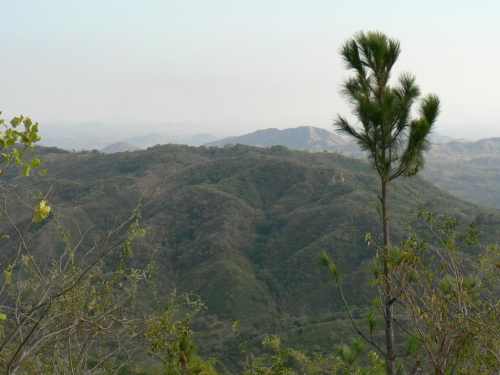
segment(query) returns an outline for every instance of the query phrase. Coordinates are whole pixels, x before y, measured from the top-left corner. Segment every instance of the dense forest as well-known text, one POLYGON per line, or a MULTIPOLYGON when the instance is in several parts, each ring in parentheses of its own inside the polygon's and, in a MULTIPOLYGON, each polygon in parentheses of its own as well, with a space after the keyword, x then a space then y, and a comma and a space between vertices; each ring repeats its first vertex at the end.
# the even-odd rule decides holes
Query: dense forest
MULTIPOLYGON (((443 190, 451 193, 461 199, 472 202, 480 206, 500 208, 500 162, 499 158, 500 150, 500 138, 487 138, 476 141, 458 140, 442 137, 438 134, 430 134, 430 148, 426 153, 426 163, 421 172, 422 177, 443 190)), ((308 126, 302 126, 297 128, 277 129, 264 129, 240 136, 224 138, 217 141, 208 143, 207 146, 217 146, 222 147, 240 144, 260 147, 285 146, 291 149, 315 152, 333 152, 350 157, 366 160, 367 155, 354 141, 326 129, 308 126)), ((121 150, 119 145, 115 145, 117 150, 121 150)))

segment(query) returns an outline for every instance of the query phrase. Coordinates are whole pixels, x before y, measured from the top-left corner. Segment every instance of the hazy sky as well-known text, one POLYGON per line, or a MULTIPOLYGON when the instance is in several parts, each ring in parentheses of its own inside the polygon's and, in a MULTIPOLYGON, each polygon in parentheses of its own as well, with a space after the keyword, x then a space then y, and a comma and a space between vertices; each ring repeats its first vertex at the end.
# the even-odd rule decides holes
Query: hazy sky
POLYGON ((146 124, 175 124, 192 127, 194 131, 234 134, 265 127, 287 127, 310 125, 328 128, 336 114, 348 112, 338 87, 346 74, 338 54, 339 45, 356 31, 377 29, 401 40, 403 51, 397 70, 414 71, 423 92, 436 92, 443 101, 443 112, 439 122, 440 132, 459 137, 500 136, 500 76, 497 72, 500 65, 500 1, 421 0, 417 1, 249 0, 0 0, 2 15, 0 34, 2 57, 0 61, 0 109, 9 114, 26 113, 45 124, 97 122, 123 125, 123 129, 144 129, 146 124))

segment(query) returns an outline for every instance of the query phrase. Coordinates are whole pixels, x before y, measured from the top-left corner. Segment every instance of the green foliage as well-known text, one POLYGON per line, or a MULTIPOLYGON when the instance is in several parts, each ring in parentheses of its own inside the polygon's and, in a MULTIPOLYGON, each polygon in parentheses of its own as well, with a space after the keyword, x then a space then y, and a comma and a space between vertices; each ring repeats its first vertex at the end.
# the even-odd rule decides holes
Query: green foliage
POLYGON ((475 227, 461 228, 455 218, 447 216, 437 216, 429 212, 425 211, 420 215, 435 241, 428 243, 414 233, 395 250, 399 254, 408 254, 404 261, 391 262, 391 284, 398 287, 398 299, 404 308, 402 313, 409 317, 406 330, 412 333, 408 339, 407 351, 425 372, 440 374, 457 373, 455 374, 492 373, 500 368, 500 359, 497 354, 500 347, 500 327, 498 318, 500 313, 500 295, 492 286, 500 282, 500 272, 487 272, 492 269, 491 259, 500 256, 497 246, 488 246, 479 257, 472 258, 466 252, 472 245, 478 252, 477 231, 475 227))
MULTIPOLYGON (((498 325, 500 313, 500 274, 498 265, 500 254, 498 246, 491 246, 481 249, 478 240, 478 231, 475 225, 462 226, 455 217, 444 215, 438 216, 424 209, 419 215, 422 221, 420 226, 427 228, 418 234, 413 232, 398 246, 393 246, 385 253, 378 252, 374 260, 374 283, 379 289, 389 284, 393 290, 394 300, 398 305, 396 316, 402 330, 400 337, 405 337, 406 344, 398 347, 398 356, 405 359, 399 362, 400 371, 411 373, 418 370, 425 373, 450 374, 492 373, 499 368, 500 329, 498 325), (382 272, 385 263, 389 269, 387 273, 382 272)), ((377 327, 377 316, 384 317, 383 300, 377 298, 366 316, 368 325, 366 331, 353 316, 351 308, 345 297, 342 284, 334 277, 352 326, 357 334, 380 353, 384 353, 375 337, 380 333, 377 327)), ((342 345, 340 349, 340 356, 346 366, 355 362, 363 351, 360 346, 342 345)), ((330 270, 333 263, 327 254, 321 254, 322 264, 330 270)), ((352 368, 346 373, 356 373, 352 368)), ((381 366, 380 370, 383 375, 385 370, 381 366)))
MULTIPOLYGON (((439 113, 439 100, 437 96, 430 95, 422 99, 418 118, 412 119, 412 107, 421 94, 413 75, 406 73, 401 75, 396 87, 390 85, 391 71, 400 54, 400 43, 379 32, 360 32, 342 46, 341 53, 348 69, 354 72, 354 76, 346 80, 343 87, 343 92, 352 106, 354 114, 361 125, 361 129, 356 129, 344 117, 339 116, 335 124, 338 130, 353 138, 363 150, 367 152, 380 181, 380 214, 382 225, 383 244, 380 268, 376 269, 376 278, 380 281, 379 292, 384 298, 385 350, 381 350, 372 340, 367 340, 385 356, 388 375, 394 375, 396 370, 395 366, 397 355, 395 350, 394 311, 395 292, 393 286, 388 281, 391 263, 406 261, 405 254, 394 252, 391 248, 391 235, 388 204, 388 187, 391 182, 401 176, 414 176, 422 168, 424 161, 424 152, 428 147, 428 137, 439 113)), ((357 329, 358 334, 365 338, 361 331, 357 329)))
POLYGON ((366 353, 363 343, 358 339, 353 341, 351 345, 341 345, 337 350, 336 360, 339 364, 335 374, 344 375, 350 374, 355 375, 386 375, 385 363, 376 352, 370 352, 367 354, 368 358, 367 362, 364 357, 366 353), (367 363, 369 364, 363 364, 363 362, 367 363))
MULTIPOLYGON (((8 374, 72 373, 107 372, 118 370, 137 349, 134 339, 139 337, 141 326, 136 318, 136 301, 138 286, 145 284, 150 275, 148 269, 142 270, 129 266, 129 254, 121 253, 118 267, 109 268, 106 264, 106 258, 113 255, 122 240, 129 251, 136 241, 145 234, 136 215, 102 237, 96 236, 89 242, 85 234, 79 233, 80 237, 74 241, 69 230, 60 223, 60 218, 54 214, 45 197, 40 194, 33 194, 36 200, 31 214, 33 220, 26 220, 27 226, 19 226, 11 211, 17 216, 25 206, 29 211, 33 204, 19 193, 10 194, 10 187, 8 183, 2 185, 3 204, 0 213, 2 229, 7 231, 2 237, 5 247, 16 249, 12 252, 5 252, 2 259, 5 263, 0 291, 0 368, 8 374), (43 230, 59 234, 60 251, 55 255, 48 252, 38 252, 33 247, 33 236, 38 234, 42 223, 49 221, 43 230), (50 214, 54 220, 47 221, 50 214)), ((11 166, 21 169, 23 176, 29 176, 32 170, 40 167, 41 161, 36 156, 27 162, 27 152, 39 139, 38 126, 28 118, 22 116, 12 119, 8 125, 1 119, 0 140, 2 171, 11 166)))
POLYGON ((40 223, 46 219, 47 219, 51 212, 51 208, 48 204, 48 202, 44 199, 43 199, 39 201, 34 210, 33 217, 33 222, 37 224, 40 223))
POLYGON ((317 375, 330 373, 331 367, 331 363, 329 359, 322 356, 309 357, 303 352, 285 347, 278 336, 268 336, 263 339, 262 344, 267 353, 256 358, 252 358, 247 369, 245 370, 244 375, 293 375, 304 374, 317 375))
POLYGON ((170 298, 163 312, 159 314, 155 314, 146 320, 145 338, 149 346, 148 352, 153 358, 161 363, 162 373, 166 375, 186 375, 190 374, 209 375, 215 375, 217 374, 212 361, 206 361, 197 355, 191 325, 193 317, 201 311, 204 307, 199 300, 187 296, 181 300, 174 293, 170 298))
POLYGON ((352 39, 346 42, 340 52, 349 70, 353 70, 355 74, 343 84, 343 92, 353 107, 354 112, 362 126, 361 130, 357 130, 343 117, 339 116, 336 125, 339 130, 354 138, 362 149, 368 152, 376 170, 385 181, 390 181, 401 175, 415 175, 422 166, 424 160, 423 153, 428 147, 428 138, 439 112, 439 99, 432 94, 422 99, 418 118, 411 119, 412 107, 421 94, 413 76, 407 73, 400 76, 397 87, 391 87, 389 83, 392 69, 401 52, 399 42, 379 32, 360 32, 352 39))
POLYGON ((376 353, 372 352, 366 353, 364 346, 359 340, 355 340, 349 345, 344 344, 337 347, 334 353, 327 355, 309 355, 304 352, 284 346, 281 340, 278 336, 268 336, 261 342, 267 353, 252 359, 244 375, 297 375, 301 374, 316 375, 386 375, 384 361, 380 359, 376 353))
MULTIPOLYGON (((84 238, 74 240, 65 228, 57 224, 63 247, 62 253, 52 257, 48 254, 41 258, 31 248, 24 245, 4 270, 4 282, 0 291, 0 309, 6 312, 0 339, 0 367, 10 373, 84 373, 91 370, 95 371, 119 369, 130 355, 138 351, 136 339, 141 329, 138 318, 137 289, 146 286, 150 276, 147 270, 139 270, 129 265, 129 259, 124 257, 117 267, 109 268, 105 266, 105 258, 113 254, 125 235, 126 241, 135 241, 129 233, 131 227, 137 228, 138 222, 132 219, 113 233, 109 233, 103 241, 98 240, 88 248, 84 238)), ((22 245, 30 243, 30 233, 20 233, 22 245)), ((56 215, 54 222, 59 221, 56 215)))
POLYGON ((328 254, 324 251, 320 254, 320 261, 321 265, 327 268, 329 272, 333 279, 337 282, 339 282, 339 275, 337 267, 328 254))
POLYGON ((8 122, 3 119, 0 111, 0 165, 2 169, 0 169, 0 174, 5 173, 5 170, 12 165, 22 168, 23 175, 29 176, 32 170, 40 167, 41 163, 40 159, 36 158, 26 161, 24 157, 26 150, 30 149, 41 139, 39 135, 39 127, 38 123, 34 123, 29 117, 22 116, 14 117, 8 122))
MULTIPOLYGON (((39 124, 32 121, 30 117, 20 116, 14 117, 8 122, 1 117, 2 112, 0 112, 0 175, 4 175, 6 171, 9 167, 14 166, 22 170, 22 175, 26 177, 30 175, 32 170, 40 168, 42 161, 37 157, 31 155, 31 160, 27 159, 26 152, 34 147, 35 144, 41 140, 39 133, 39 124)), ((33 222, 40 223, 48 217, 51 211, 51 207, 48 204, 46 199, 42 199, 37 204, 33 213, 33 222)))

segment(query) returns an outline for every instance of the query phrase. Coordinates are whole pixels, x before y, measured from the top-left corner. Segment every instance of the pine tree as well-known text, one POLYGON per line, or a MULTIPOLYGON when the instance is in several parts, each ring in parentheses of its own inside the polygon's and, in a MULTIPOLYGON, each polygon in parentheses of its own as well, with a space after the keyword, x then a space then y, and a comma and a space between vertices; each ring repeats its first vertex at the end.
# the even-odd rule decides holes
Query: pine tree
POLYGON ((368 153, 372 164, 379 177, 382 228, 383 234, 383 271, 385 281, 383 287, 386 361, 387 373, 391 375, 395 373, 396 354, 395 350, 393 306, 396 299, 388 278, 390 271, 388 263, 388 256, 391 245, 390 226, 390 219, 388 207, 388 189, 391 182, 401 176, 413 176, 422 168, 424 161, 424 152, 429 144, 428 139, 439 113, 439 98, 434 95, 428 95, 421 100, 419 113, 416 118, 412 118, 412 108, 421 95, 413 74, 402 74, 394 87, 390 85, 391 72, 400 54, 400 43, 379 32, 360 32, 342 46, 341 53, 348 69, 355 74, 344 83, 342 92, 351 104, 359 125, 353 125, 346 118, 339 116, 335 123, 338 130, 355 139, 359 146, 368 153))

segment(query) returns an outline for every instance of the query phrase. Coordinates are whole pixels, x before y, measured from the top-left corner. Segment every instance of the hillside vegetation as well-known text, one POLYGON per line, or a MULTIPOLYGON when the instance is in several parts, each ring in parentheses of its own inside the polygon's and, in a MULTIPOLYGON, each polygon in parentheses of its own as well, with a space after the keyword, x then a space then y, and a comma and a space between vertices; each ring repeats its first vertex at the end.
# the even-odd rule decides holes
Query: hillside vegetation
MULTIPOLYGON (((493 207, 500 208, 500 138, 484 139, 476 142, 462 141, 455 141, 444 137, 434 136, 432 146, 427 155, 425 167, 422 172, 422 176, 433 184, 461 199, 466 200, 485 207, 493 207)), ((318 152, 323 151, 334 152, 360 159, 366 158, 365 154, 359 150, 358 146, 345 138, 325 129, 310 127, 299 127, 280 130, 276 129, 265 129, 240 136, 227 138, 207 144, 211 146, 219 146, 240 144, 261 147, 270 147, 274 145, 281 145, 291 149, 318 152)))
MULTIPOLYGON (((345 270, 350 301, 355 305, 367 300, 370 289, 366 282, 368 267, 374 250, 367 247, 364 237, 367 232, 378 233, 375 177, 366 163, 331 153, 314 153, 291 151, 279 146, 266 149, 243 146, 224 148, 191 147, 170 145, 155 147, 147 150, 106 155, 97 152, 79 153, 60 152, 54 149, 40 149, 50 173, 46 176, 27 179, 10 179, 19 187, 18 191, 50 191, 50 199, 67 225, 82 232, 91 227, 102 231, 112 228, 141 202, 142 218, 149 234, 135 254, 138 263, 152 251, 158 251, 162 294, 174 289, 197 293, 207 305, 207 313, 222 321, 241 320, 248 331, 258 336, 259 332, 285 331, 313 320, 329 319, 342 310, 339 301, 318 265, 319 254, 323 249, 336 258, 341 269, 345 270)), ((417 178, 403 180, 395 185, 391 205, 394 213, 393 228, 395 239, 402 239, 419 209, 426 208, 456 215, 462 222, 476 222, 495 236, 491 230, 500 220, 496 212, 486 212, 453 197, 417 178)), ((52 230, 43 230, 35 241, 41 242, 35 248, 46 253, 57 252, 57 245, 51 237, 52 230)), ((338 340, 325 330, 325 345, 338 340)), ((19 211, 19 220, 25 220, 25 216, 19 211)), ((47 228, 54 224, 48 221, 47 228)))

